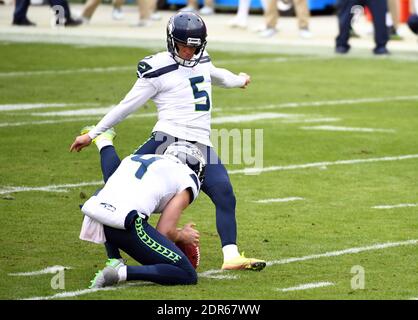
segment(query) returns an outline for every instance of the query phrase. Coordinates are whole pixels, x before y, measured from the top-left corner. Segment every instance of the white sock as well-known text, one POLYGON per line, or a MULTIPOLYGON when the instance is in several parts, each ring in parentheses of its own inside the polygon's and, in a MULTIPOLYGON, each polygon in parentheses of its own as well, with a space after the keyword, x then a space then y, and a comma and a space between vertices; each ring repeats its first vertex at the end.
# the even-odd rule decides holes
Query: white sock
POLYGON ((222 249, 224 257, 224 261, 226 261, 234 258, 240 256, 237 245, 233 244, 231 244, 223 247, 222 249))
POLYGON ((122 282, 127 280, 127 266, 123 266, 119 268, 118 273, 119 278, 119 282, 122 282))
POLYGON ((105 139, 98 139, 98 141, 96 141, 96 145, 99 151, 100 152, 102 148, 104 148, 106 146, 113 145, 112 141, 105 139))

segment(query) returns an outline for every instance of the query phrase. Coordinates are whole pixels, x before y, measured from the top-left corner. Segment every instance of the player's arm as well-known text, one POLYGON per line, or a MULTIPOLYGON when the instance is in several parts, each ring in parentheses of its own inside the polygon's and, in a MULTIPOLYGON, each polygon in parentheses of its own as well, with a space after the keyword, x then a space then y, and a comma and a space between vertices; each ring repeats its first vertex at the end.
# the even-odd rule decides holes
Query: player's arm
POLYGON ((238 87, 242 88, 246 88, 249 83, 250 83, 251 79, 249 75, 241 72, 237 75, 224 68, 216 68, 211 62, 210 70, 210 74, 213 84, 221 87, 228 88, 234 88, 238 87))
POLYGON ((156 94, 157 90, 153 84, 149 81, 145 81, 142 79, 138 79, 133 87, 121 102, 106 114, 98 124, 89 132, 76 138, 70 148, 70 151, 80 151, 85 147, 89 145, 93 139, 110 128, 114 126, 141 107, 151 98, 156 94))
POLYGON ((197 245, 199 242, 199 232, 193 228, 194 224, 190 223, 186 224, 183 228, 177 228, 178 223, 182 213, 185 208, 190 204, 192 195, 190 191, 186 189, 174 196, 167 205, 163 211, 157 224, 157 230, 162 234, 174 242, 181 242, 185 244, 193 244, 197 245))

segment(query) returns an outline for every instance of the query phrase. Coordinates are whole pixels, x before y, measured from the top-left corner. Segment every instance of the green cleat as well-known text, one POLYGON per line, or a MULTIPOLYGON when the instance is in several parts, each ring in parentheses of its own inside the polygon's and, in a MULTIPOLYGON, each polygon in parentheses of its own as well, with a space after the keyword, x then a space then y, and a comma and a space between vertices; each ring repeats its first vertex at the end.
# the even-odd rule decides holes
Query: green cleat
POLYGON ((246 258, 242 252, 241 256, 231 259, 223 263, 222 268, 222 270, 249 270, 260 271, 264 269, 266 265, 266 261, 253 258, 246 258))
MULTIPOLYGON (((114 129, 112 128, 110 128, 103 133, 98 136, 94 139, 92 140, 97 146, 97 142, 104 140, 106 140, 112 142, 116 136, 116 133, 114 129)), ((81 129, 80 134, 83 135, 87 133, 95 127, 92 125, 89 126, 86 126, 81 129)))
POLYGON ((119 282, 119 276, 118 271, 121 267, 126 265, 120 260, 116 259, 109 259, 106 263, 106 267, 96 273, 94 278, 91 282, 89 289, 98 288, 102 288, 107 286, 111 286, 119 282))

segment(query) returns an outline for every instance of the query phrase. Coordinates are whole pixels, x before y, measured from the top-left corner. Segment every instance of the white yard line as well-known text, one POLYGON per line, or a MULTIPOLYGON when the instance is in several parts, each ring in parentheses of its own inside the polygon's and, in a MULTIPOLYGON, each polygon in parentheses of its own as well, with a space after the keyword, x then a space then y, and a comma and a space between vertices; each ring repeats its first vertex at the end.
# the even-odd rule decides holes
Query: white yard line
POLYGON ((79 73, 101 73, 112 72, 127 71, 131 70, 134 72, 136 71, 136 67, 134 65, 130 66, 109 67, 89 68, 72 69, 62 70, 49 70, 27 71, 5 72, 0 72, 0 77, 10 77, 29 76, 52 75, 61 75, 79 73))
POLYGON ((31 104, 25 103, 23 104, 4 104, 0 105, 0 111, 11 111, 24 110, 33 109, 52 108, 62 108, 72 106, 96 106, 99 104, 95 103, 37 103, 31 104))
POLYGON ((361 132, 372 133, 376 132, 389 133, 393 133, 397 131, 393 129, 386 129, 366 128, 361 128, 349 127, 337 126, 323 125, 321 126, 307 126, 301 127, 301 129, 306 130, 316 130, 329 131, 350 132, 361 132))
POLYGON ((257 113, 255 114, 251 114, 232 116, 228 116, 212 118, 211 123, 213 124, 232 123, 236 123, 252 121, 260 120, 275 119, 279 118, 284 119, 293 119, 299 117, 300 115, 291 114, 271 113, 257 113))
POLYGON ((302 119, 288 120, 284 120, 280 122, 283 123, 290 124, 295 123, 308 123, 327 122, 337 122, 342 120, 339 118, 308 118, 306 119, 302 119))
POLYGON ((284 103, 272 105, 258 106, 239 107, 237 108, 230 107, 231 110, 238 111, 248 111, 256 109, 257 110, 266 110, 271 109, 290 108, 313 107, 331 106, 338 105, 351 105, 369 103, 378 103, 394 101, 413 101, 418 100, 418 96, 392 96, 394 97, 371 98, 346 99, 338 100, 313 101, 301 102, 284 103))
POLYGON ((67 190, 65 189, 87 186, 103 185, 105 183, 102 181, 95 181, 91 182, 85 182, 74 184, 51 185, 38 187, 31 187, 21 186, 17 187, 7 186, 1 188, 0 191, 0 195, 3 194, 32 191, 56 192, 67 192, 67 190))
POLYGON ((311 289, 325 287, 330 286, 334 286, 335 284, 331 282, 318 282, 316 283, 312 283, 302 284, 297 286, 286 288, 279 288, 274 290, 284 292, 293 291, 306 290, 311 289))
POLYGON ((61 123, 74 122, 91 121, 95 121, 99 119, 96 117, 94 118, 83 118, 71 119, 51 120, 42 120, 36 121, 16 122, 10 122, 0 123, 0 128, 4 127, 5 128, 10 127, 14 127, 30 125, 35 125, 54 124, 61 123))
POLYGON ((122 285, 100 288, 86 289, 67 292, 63 292, 53 295, 49 296, 29 297, 31 298, 18 299, 21 300, 47 300, 63 298, 69 298, 101 291, 111 291, 123 289, 130 287, 141 286, 143 286, 151 284, 150 282, 137 282, 133 283, 126 283, 122 285))
POLYGON ((304 200, 304 198, 298 197, 286 197, 288 198, 284 198, 266 199, 254 201, 252 202, 259 203, 266 203, 283 202, 288 202, 293 201, 304 200))
POLYGON ((376 209, 389 209, 398 208, 413 207, 417 207, 418 205, 416 204, 398 204, 396 205, 382 205, 374 206, 371 208, 376 209))
MULTIPOLYGON (((104 115, 106 115, 114 106, 115 105, 107 107, 99 108, 94 108, 82 109, 70 110, 51 112, 43 112, 31 113, 32 116, 45 116, 43 117, 59 116, 65 117, 80 116, 104 115)), ((139 114, 135 114, 130 116, 130 117, 141 118, 152 117, 157 116, 157 113, 143 113, 139 114)))
POLYGON ((339 256, 350 254, 355 254, 370 251, 396 247, 402 246, 413 245, 418 245, 418 240, 414 240, 409 240, 397 242, 392 242, 376 244, 364 247, 360 247, 352 248, 341 250, 328 252, 321 254, 307 255, 309 256, 290 258, 284 259, 271 261, 267 262, 267 266, 286 264, 290 263, 317 259, 322 258, 334 257, 339 256))
POLYGON ((394 156, 378 158, 359 159, 345 160, 332 161, 311 163, 297 165, 275 166, 268 167, 262 168, 249 168, 237 170, 230 170, 228 174, 248 174, 250 175, 265 172, 280 171, 301 169, 312 168, 318 167, 321 168, 334 165, 347 165, 365 163, 369 163, 387 161, 398 161, 405 160, 414 159, 418 158, 418 154, 414 154, 415 155, 394 156))
MULTIPOLYGON (((299 257, 288 258, 279 260, 268 261, 266 265, 268 267, 275 265, 279 265, 310 260, 340 256, 350 254, 355 254, 370 251, 396 247, 403 246, 414 245, 418 245, 418 239, 409 240, 397 242, 393 242, 381 243, 368 246, 364 247, 356 247, 342 250, 327 252, 320 254, 316 254, 299 257)), ((212 276, 226 272, 222 270, 218 269, 214 269, 198 274, 202 277, 208 276, 212 276)))
MULTIPOLYGON (((55 124, 71 122, 77 122, 96 121, 100 120, 100 117, 79 117, 81 118, 70 119, 48 120, 29 121, 25 122, 12 122, 0 123, 0 128, 3 127, 10 127, 30 125, 34 125, 55 124)), ((155 113, 145 113, 143 114, 136 114, 128 116, 127 119, 136 118, 142 118, 155 117, 158 115, 155 113)))
POLYGON ((11 273, 7 274, 10 276, 35 276, 47 274, 54 274, 58 272, 58 271, 72 269, 71 267, 56 265, 57 266, 48 267, 44 269, 36 271, 27 272, 11 273))

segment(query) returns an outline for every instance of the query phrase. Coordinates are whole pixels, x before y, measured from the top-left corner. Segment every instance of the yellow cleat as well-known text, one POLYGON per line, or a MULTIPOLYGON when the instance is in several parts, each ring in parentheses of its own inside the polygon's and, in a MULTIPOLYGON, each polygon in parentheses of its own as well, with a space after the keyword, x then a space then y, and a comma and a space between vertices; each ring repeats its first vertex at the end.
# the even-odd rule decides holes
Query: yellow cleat
POLYGON ((231 259, 223 263, 222 268, 222 270, 249 270, 260 271, 265 268, 266 264, 265 260, 261 260, 253 258, 246 258, 242 252, 241 256, 231 259))

